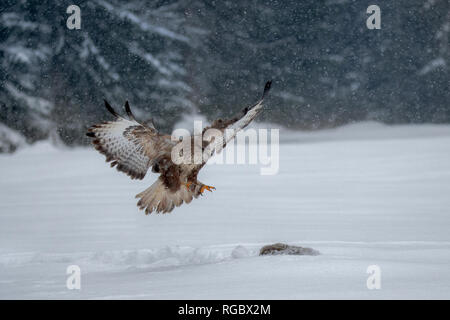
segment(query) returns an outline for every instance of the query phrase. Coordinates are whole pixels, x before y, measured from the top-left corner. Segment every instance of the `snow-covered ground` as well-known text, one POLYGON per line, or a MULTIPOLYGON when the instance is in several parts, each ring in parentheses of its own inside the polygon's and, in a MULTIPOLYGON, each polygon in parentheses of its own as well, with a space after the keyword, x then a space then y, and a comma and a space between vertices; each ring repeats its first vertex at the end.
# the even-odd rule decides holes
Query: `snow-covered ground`
POLYGON ((257 165, 211 165, 201 172, 200 180, 216 187, 217 191, 174 210, 170 215, 146 215, 137 209, 135 195, 151 184, 156 176, 150 173, 143 181, 134 181, 106 165, 103 157, 91 148, 56 149, 45 143, 40 143, 11 155, 0 155, 0 298, 50 298, 75 299, 79 298, 210 299, 268 298, 274 299, 323 298, 353 298, 374 299, 397 298, 450 298, 450 126, 401 126, 389 127, 371 123, 312 133, 286 133, 288 142, 280 146, 280 172, 275 176, 261 176, 257 165), (276 241, 310 247, 322 252, 317 256, 258 256, 259 247, 276 241), (77 264, 81 269, 81 290, 67 290, 66 285, 66 267, 77 264), (366 286, 368 265, 378 265, 381 270, 381 290, 369 290, 366 286))

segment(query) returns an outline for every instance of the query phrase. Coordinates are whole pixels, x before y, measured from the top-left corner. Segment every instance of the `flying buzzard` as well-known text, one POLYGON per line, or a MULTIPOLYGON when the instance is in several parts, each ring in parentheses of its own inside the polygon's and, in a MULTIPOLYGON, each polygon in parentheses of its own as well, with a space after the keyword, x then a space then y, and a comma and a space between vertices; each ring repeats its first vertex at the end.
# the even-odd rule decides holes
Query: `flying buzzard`
MULTIPOLYGON (((209 129, 215 129, 221 133, 225 133, 222 139, 215 138, 210 140, 200 139, 203 156, 199 162, 183 163, 174 162, 172 158, 172 150, 178 142, 172 140, 170 135, 160 134, 153 125, 145 125, 138 122, 133 115, 127 100, 125 107, 128 119, 122 117, 116 113, 105 99, 105 105, 109 112, 114 115, 115 120, 95 125, 88 129, 87 136, 93 138, 92 142, 97 150, 106 156, 106 162, 111 162, 111 166, 125 173, 133 179, 143 179, 150 167, 153 172, 160 174, 159 179, 147 189, 135 196, 140 199, 137 204, 140 209, 145 209, 145 213, 157 212, 167 213, 179 206, 184 202, 189 203, 200 195, 206 190, 211 191, 216 188, 204 184, 197 180, 197 174, 215 152, 219 152, 229 141, 233 139, 238 131, 244 128, 261 112, 263 100, 270 88, 271 80, 265 86, 262 97, 255 105, 243 109, 240 115, 228 120, 216 119, 210 127, 204 128, 202 135, 209 129)), ((191 142, 193 146, 195 138, 191 137, 191 142)))

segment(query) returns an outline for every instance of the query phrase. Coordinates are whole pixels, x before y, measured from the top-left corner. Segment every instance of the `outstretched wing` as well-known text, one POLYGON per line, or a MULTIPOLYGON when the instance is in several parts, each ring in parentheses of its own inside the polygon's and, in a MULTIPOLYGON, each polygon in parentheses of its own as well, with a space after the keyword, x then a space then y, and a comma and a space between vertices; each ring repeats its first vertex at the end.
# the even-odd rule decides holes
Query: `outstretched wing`
POLYGON ((222 134, 222 139, 217 139, 217 136, 209 142, 203 143, 203 161, 202 166, 213 156, 216 151, 219 152, 225 147, 227 143, 233 139, 239 131, 245 128, 262 110, 264 98, 270 90, 272 81, 267 81, 261 99, 253 106, 244 108, 238 116, 228 120, 218 119, 213 122, 211 126, 207 127, 203 130, 203 138, 208 129, 218 129, 222 134))
POLYGON ((128 102, 124 105, 130 120, 126 119, 117 114, 105 99, 105 106, 115 117, 115 121, 110 121, 95 125, 89 128, 86 135, 93 138, 92 142, 97 150, 106 156, 106 162, 111 162, 111 167, 116 166, 117 170, 124 172, 133 179, 143 179, 149 169, 158 158, 170 155, 174 143, 171 141, 170 136, 162 135, 153 127, 148 127, 137 122, 131 112, 128 102))

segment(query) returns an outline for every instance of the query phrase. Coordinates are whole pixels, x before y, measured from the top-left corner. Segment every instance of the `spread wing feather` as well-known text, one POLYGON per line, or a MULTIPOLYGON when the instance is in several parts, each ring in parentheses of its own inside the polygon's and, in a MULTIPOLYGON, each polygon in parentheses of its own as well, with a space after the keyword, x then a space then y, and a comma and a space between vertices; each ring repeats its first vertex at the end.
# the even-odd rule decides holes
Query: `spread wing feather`
POLYGON ((241 114, 231 119, 227 120, 218 119, 213 122, 211 126, 204 129, 203 134, 210 128, 220 130, 222 134, 222 139, 213 139, 213 141, 209 142, 204 145, 203 161, 202 166, 213 156, 216 151, 220 152, 226 145, 230 141, 235 137, 238 132, 248 126, 248 125, 262 110, 264 98, 270 90, 272 81, 267 81, 261 99, 253 106, 244 108, 241 113, 241 114))
POLYGON ((110 121, 95 125, 88 129, 87 136, 93 138, 92 142, 97 150, 106 156, 106 162, 111 162, 111 167, 116 166, 117 170, 125 173, 133 179, 143 179, 149 169, 157 158, 170 153, 174 144, 168 136, 164 136, 158 133, 155 128, 150 128, 139 123, 135 120, 127 102, 125 108, 131 120, 123 118, 116 113, 105 99, 105 106, 116 118, 114 121, 110 121))

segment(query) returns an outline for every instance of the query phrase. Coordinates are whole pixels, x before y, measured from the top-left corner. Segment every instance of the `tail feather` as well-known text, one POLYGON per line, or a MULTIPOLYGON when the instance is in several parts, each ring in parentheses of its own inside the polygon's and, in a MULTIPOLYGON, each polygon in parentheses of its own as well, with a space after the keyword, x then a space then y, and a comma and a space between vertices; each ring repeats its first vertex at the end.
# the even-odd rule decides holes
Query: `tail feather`
POLYGON ((176 192, 172 192, 166 188, 162 180, 159 179, 155 182, 148 188, 135 196, 140 199, 136 205, 141 209, 145 209, 145 213, 148 214, 152 213, 154 211, 158 213, 167 213, 171 212, 174 208, 180 206, 183 202, 190 203, 193 197, 191 192, 189 192, 185 186, 181 186, 176 192))

